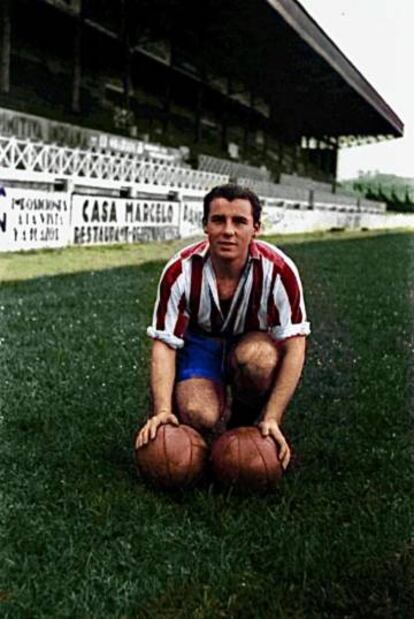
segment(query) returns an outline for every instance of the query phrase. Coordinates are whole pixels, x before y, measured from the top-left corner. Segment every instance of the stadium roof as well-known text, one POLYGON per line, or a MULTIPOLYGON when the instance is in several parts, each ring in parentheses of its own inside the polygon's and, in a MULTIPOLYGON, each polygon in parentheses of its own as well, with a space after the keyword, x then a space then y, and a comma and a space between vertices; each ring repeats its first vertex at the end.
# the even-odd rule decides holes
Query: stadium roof
POLYGON ((296 0, 204 0, 203 5, 185 1, 173 2, 175 14, 165 18, 171 20, 175 41, 195 67, 205 66, 208 70, 199 72, 199 76, 208 83, 214 71, 219 75, 230 76, 233 83, 246 89, 245 100, 262 100, 270 105, 272 121, 283 134, 294 139, 301 136, 320 137, 354 136, 354 140, 363 141, 369 136, 377 138, 402 136, 404 124, 379 94, 296 0))
POLYGON ((396 114, 364 77, 298 2, 294 0, 266 0, 269 4, 297 34, 307 47, 307 53, 304 54, 301 44, 295 47, 295 63, 304 70, 300 78, 303 82, 302 87, 309 83, 309 90, 315 90, 318 86, 322 88, 325 101, 323 107, 313 111, 313 118, 322 120, 325 113, 333 112, 331 106, 339 106, 341 120, 339 125, 335 118, 326 120, 331 131, 338 134, 344 131, 343 121, 348 121, 352 130, 348 133, 361 135, 374 134, 389 134, 393 136, 401 136, 403 132, 403 123, 396 114), (304 72, 315 53, 318 57, 316 75, 304 72), (352 106, 347 110, 347 100, 352 106), (342 94, 346 100, 340 99, 342 94))
MULTIPOLYGON (((387 103, 296 0, 204 0, 200 3, 189 0, 126 0, 120 5, 129 7, 130 44, 135 52, 148 55, 189 79, 206 85, 212 92, 217 90, 271 119, 271 124, 278 134, 294 141, 303 137, 338 140, 340 144, 353 144, 390 137, 400 137, 403 133, 403 123, 387 103), (147 51, 164 40, 171 51, 164 56, 147 51)), ((82 0, 82 18, 88 25, 117 39, 119 35, 119 5, 108 0, 98 3, 93 0, 82 0)), ((81 15, 80 0, 44 0, 62 9, 66 4, 74 14, 81 15)))

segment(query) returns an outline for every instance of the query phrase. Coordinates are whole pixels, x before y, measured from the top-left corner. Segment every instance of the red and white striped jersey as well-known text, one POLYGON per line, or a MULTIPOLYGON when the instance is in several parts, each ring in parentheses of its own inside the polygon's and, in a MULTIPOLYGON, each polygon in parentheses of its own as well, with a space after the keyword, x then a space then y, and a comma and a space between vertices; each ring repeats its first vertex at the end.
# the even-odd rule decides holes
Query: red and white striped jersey
POLYGON ((302 287, 297 268, 291 259, 279 249, 267 242, 254 240, 250 243, 248 259, 226 316, 222 314, 215 275, 209 251, 209 244, 206 240, 186 247, 173 257, 167 264, 161 276, 154 310, 153 323, 147 330, 149 336, 163 341, 173 348, 181 348, 185 342, 183 338, 188 327, 219 337, 229 337, 257 330, 269 332, 277 342, 293 336, 310 334, 310 328, 306 313, 302 287))

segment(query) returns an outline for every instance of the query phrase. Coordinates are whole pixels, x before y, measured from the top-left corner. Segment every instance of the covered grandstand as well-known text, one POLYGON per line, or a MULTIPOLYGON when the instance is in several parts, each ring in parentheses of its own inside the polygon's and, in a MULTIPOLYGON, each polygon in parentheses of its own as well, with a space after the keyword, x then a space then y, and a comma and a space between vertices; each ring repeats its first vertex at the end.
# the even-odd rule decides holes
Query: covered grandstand
MULTIPOLYGON (((401 120, 296 0, 206 0, 201 4, 183 0, 123 0, 119 2, 79 0, 3 0, 2 5, 0 104, 0 178, 4 189, 0 217, 3 250, 43 246, 35 239, 53 237, 56 245, 80 242, 118 242, 192 235, 198 231, 202 195, 215 184, 234 180, 255 188, 264 202, 268 230, 278 229, 291 211, 298 211, 305 227, 374 227, 368 216, 384 213, 385 205, 340 193, 336 181, 337 149, 360 143, 398 137, 404 132, 401 120), (66 201, 70 221, 89 229, 84 202, 94 197, 98 202, 113 199, 115 218, 111 223, 100 217, 95 226, 111 227, 111 234, 81 233, 73 229, 47 234, 19 231, 19 212, 31 197, 47 200, 59 195, 66 201), (169 222, 138 218, 133 222, 125 220, 127 200, 140 204, 168 203, 177 211, 169 222), (117 226, 125 231, 116 235, 117 226)), ((134 210, 144 214, 143 206, 134 210)), ((157 212, 148 206, 146 213, 157 212)))

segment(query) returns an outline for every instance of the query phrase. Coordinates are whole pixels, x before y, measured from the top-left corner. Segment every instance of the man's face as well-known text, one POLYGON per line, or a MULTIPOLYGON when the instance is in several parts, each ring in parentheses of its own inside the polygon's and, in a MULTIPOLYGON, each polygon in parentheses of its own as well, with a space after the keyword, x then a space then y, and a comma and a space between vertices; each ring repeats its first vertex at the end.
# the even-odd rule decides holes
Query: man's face
POLYGON ((253 219, 252 206, 249 200, 243 199, 237 199, 230 201, 221 197, 215 199, 210 203, 208 219, 206 224, 204 230, 208 236, 211 254, 216 257, 228 261, 243 261, 247 258, 249 244, 256 235, 260 228, 260 224, 255 224, 253 219))

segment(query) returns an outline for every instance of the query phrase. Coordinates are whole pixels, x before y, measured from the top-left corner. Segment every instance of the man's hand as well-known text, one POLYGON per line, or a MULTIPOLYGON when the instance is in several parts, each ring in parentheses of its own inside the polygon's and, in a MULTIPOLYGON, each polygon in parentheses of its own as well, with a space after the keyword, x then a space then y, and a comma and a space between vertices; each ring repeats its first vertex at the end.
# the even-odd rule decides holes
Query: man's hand
POLYGON ((151 440, 155 439, 159 426, 166 424, 171 424, 177 426, 179 425, 179 421, 175 415, 171 413, 162 412, 150 418, 139 432, 136 437, 135 442, 135 449, 137 449, 143 445, 147 444, 151 440))
POLYGON ((291 453, 290 448, 284 436, 279 427, 279 425, 276 420, 272 419, 270 420, 263 420, 257 424, 260 430, 263 437, 270 436, 274 439, 279 448, 279 452, 278 457, 282 464, 283 469, 286 469, 289 463, 291 457, 291 453))

